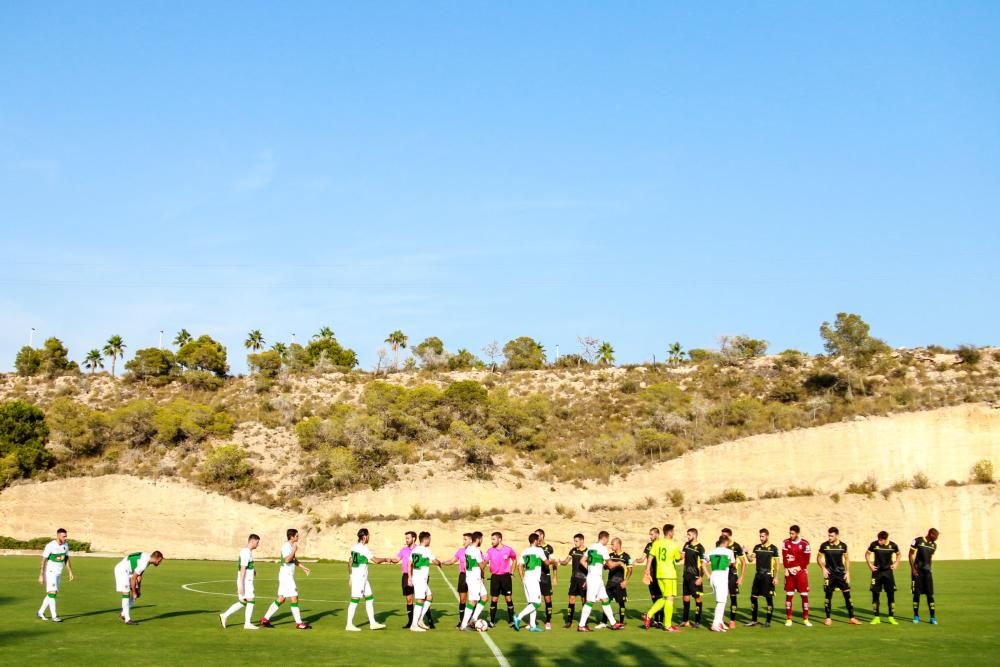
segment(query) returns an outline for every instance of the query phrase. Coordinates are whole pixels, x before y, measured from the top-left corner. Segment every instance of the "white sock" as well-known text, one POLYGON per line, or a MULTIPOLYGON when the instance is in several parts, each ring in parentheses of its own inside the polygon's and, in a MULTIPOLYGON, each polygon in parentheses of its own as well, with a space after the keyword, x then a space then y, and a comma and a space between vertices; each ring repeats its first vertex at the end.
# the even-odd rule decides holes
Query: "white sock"
POLYGON ((129 599, 127 596, 122 598, 121 602, 122 606, 122 615, 125 621, 130 621, 130 608, 129 599))
POLYGON ((519 613, 517 618, 523 620, 527 616, 535 611, 534 605, 529 603, 523 610, 519 613))
POLYGON ((423 615, 423 604, 419 602, 415 602, 414 613, 413 619, 409 629, 413 630, 417 630, 419 622, 423 615))
POLYGON ((377 622, 375 618, 374 606, 374 602, 372 598, 365 599, 365 605, 366 611, 368 618, 370 624, 374 624, 377 622))
POLYGON ((613 612, 612 608, 610 604, 604 604, 603 609, 605 616, 608 620, 608 625, 614 625, 616 622, 614 618, 613 612))
POLYGON ((420 616, 420 620, 422 621, 429 611, 431 604, 431 600, 428 599, 424 602, 420 616))
POLYGON ((227 609, 223 614, 223 618, 227 619, 233 614, 240 610, 243 606, 243 604, 239 602, 236 602, 227 609))
POLYGON ((245 625, 252 625, 253 621, 254 601, 247 601, 245 609, 245 625))
POLYGON ((354 618, 358 603, 352 600, 349 604, 348 608, 347 617, 347 626, 354 626, 354 618))
POLYGON ((272 602, 267 611, 264 618, 270 620, 273 614, 277 612, 279 608, 278 602, 272 602))
POLYGON ((51 614, 53 618, 57 618, 58 616, 56 609, 56 597, 47 597, 48 604, 51 614))
POLYGON ((473 616, 473 622, 479 619, 481 615, 485 608, 485 606, 481 600, 476 604, 473 616))
POLYGON ((299 607, 297 603, 293 603, 291 606, 291 611, 296 624, 302 624, 301 612, 299 607))
POLYGON ((533 604, 532 610, 529 616, 530 625, 533 627, 536 625, 537 615, 537 609, 533 604))
POLYGON ((38 611, 38 615, 44 616, 45 612, 49 606, 49 602, 50 598, 46 595, 43 599, 41 606, 38 611))
POLYGON ((468 627, 473 615, 474 608, 467 605, 465 608, 463 615, 463 619, 461 623, 462 628, 468 627))
POLYGON ((585 627, 588 619, 591 612, 591 604, 584 604, 581 611, 581 615, 579 623, 579 627, 585 627))

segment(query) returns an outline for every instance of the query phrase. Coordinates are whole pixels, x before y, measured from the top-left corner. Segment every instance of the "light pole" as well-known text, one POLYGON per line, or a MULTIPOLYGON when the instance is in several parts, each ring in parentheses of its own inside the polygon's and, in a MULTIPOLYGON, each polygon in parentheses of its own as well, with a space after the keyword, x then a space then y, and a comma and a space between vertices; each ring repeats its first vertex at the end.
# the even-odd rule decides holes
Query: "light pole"
POLYGON ((558 363, 560 355, 560 348, 558 344, 555 347, 555 359, 556 363, 558 363))
POLYGON ((164 331, 160 329, 159 334, 159 349, 162 350, 163 348, 163 335, 164 331))
POLYGON ((31 327, 29 335, 29 347, 33 347, 33 337, 35 332, 35 328, 31 327))

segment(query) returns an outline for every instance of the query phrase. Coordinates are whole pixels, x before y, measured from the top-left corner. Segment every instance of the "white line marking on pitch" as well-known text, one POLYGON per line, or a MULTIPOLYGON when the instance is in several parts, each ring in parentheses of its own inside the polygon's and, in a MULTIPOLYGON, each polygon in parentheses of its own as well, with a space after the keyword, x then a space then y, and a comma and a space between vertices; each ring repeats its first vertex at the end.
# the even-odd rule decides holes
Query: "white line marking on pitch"
MULTIPOLYGON (((489 648, 501 667, 511 667, 509 662, 494 641, 485 632, 481 633, 476 633, 482 638, 489 648)), ((455 597, 456 601, 460 599, 457 591, 444 573, 440 566, 437 566, 437 570, 455 597)))
MULTIPOLYGON (((235 583, 229 579, 213 580, 188 583, 180 586, 183 590, 196 593, 217 596, 221 596, 236 599, 235 593, 225 593, 200 590, 192 587, 205 584, 220 583, 235 583)), ((348 600, 338 600, 314 599, 301 597, 300 601, 311 602, 338 603, 345 604, 349 602, 348 600)), ((383 603, 375 602, 376 606, 396 606, 391 603, 383 603)), ((315 580, 337 580, 328 578, 324 579, 314 579, 315 580)), ((265 579, 265 581, 277 581, 277 579, 265 579)), ((257 579, 257 581, 262 581, 262 579, 257 579)))

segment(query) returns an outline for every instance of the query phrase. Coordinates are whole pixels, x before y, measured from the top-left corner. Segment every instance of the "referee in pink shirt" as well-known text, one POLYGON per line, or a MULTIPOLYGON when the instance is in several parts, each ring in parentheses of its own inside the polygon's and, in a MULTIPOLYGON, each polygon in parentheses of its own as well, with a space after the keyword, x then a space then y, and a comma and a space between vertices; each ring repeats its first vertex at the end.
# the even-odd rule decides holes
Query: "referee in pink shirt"
POLYGON ((501 594, 505 597, 507 608, 507 616, 508 624, 512 626, 515 614, 512 599, 512 578, 511 571, 517 557, 516 552, 510 547, 502 543, 503 538, 501 532, 493 532, 491 536, 491 547, 486 554, 486 559, 490 572, 490 591, 491 595, 490 618, 491 627, 496 625, 498 599, 501 594))

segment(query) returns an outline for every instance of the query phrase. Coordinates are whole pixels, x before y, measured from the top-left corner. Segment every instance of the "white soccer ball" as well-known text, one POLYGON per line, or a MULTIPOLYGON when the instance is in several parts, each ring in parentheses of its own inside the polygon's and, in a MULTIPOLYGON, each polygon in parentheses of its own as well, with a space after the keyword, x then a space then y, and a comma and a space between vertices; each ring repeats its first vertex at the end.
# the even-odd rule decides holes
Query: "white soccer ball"
POLYGON ((487 621, 483 619, 478 619, 475 623, 475 629, 479 632, 484 632, 488 631, 489 627, 487 621))

